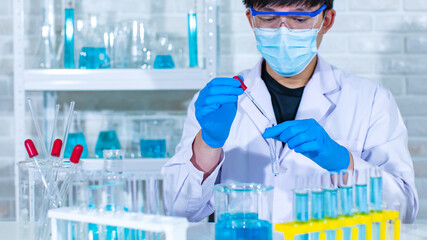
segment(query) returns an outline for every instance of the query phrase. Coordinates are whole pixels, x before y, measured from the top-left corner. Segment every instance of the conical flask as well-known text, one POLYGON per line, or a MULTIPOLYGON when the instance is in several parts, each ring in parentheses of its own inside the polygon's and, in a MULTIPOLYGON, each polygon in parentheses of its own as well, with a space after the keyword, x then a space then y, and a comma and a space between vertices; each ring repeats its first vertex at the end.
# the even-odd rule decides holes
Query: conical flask
POLYGON ((68 137, 64 155, 65 159, 70 157, 73 150, 76 145, 79 144, 83 146, 83 152, 81 156, 81 158, 87 158, 88 156, 88 150, 85 138, 82 127, 81 126, 81 120, 80 115, 78 111, 74 111, 73 123, 72 123, 68 137))

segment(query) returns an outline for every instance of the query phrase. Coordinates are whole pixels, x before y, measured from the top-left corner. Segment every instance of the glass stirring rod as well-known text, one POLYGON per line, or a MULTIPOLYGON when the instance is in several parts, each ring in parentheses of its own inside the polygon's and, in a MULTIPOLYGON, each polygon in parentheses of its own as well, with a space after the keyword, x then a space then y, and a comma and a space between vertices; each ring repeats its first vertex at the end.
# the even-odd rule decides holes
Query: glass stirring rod
MULTIPOLYGON (((239 80, 241 84, 241 86, 240 86, 243 90, 245 94, 251 101, 254 105, 260 112, 268 121, 269 122, 268 127, 273 127, 274 125, 267 116, 267 114, 252 96, 248 90, 247 92, 247 87, 244 83, 241 76, 235 76, 232 78, 239 80)), ((281 172, 279 171, 280 167, 278 161, 276 157, 275 140, 273 139, 269 139, 272 141, 265 140, 269 142, 268 143, 270 152, 270 156, 272 168, 272 173, 276 176, 281 172)))

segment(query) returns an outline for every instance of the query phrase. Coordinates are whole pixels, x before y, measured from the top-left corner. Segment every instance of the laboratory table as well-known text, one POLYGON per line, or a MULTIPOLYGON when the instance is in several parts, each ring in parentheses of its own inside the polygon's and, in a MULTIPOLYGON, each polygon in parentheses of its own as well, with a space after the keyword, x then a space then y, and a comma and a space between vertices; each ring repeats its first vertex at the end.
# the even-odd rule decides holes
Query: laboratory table
MULTIPOLYGON (((420 221, 413 224, 403 224, 401 230, 401 240, 427 240, 427 221, 420 221)), ((188 231, 188 240, 214 240, 214 223, 208 223, 204 222, 202 223, 191 223, 188 231)), ((0 222, 0 240, 20 240, 18 233, 19 226, 17 222, 0 222)), ((275 238, 276 240, 281 238, 275 238)))

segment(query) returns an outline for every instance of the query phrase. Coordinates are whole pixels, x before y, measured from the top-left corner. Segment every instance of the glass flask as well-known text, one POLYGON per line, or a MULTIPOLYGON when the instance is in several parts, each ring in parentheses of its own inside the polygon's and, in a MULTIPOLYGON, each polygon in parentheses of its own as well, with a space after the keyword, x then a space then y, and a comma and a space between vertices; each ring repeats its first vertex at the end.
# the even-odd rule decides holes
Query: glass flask
POLYGON ((170 156, 171 148, 172 150, 171 142, 174 126, 174 121, 171 119, 145 119, 140 122, 140 146, 141 156, 144 158, 165 158, 170 156))
POLYGON ((158 42, 157 46, 155 50, 156 56, 154 60, 154 64, 153 65, 154 69, 171 69, 175 68, 175 64, 172 57, 173 51, 173 46, 171 42, 169 41, 169 37, 165 34, 159 34, 158 38, 158 42))
POLYGON ((83 45, 80 51, 79 60, 79 68, 84 69, 89 69, 110 68, 110 59, 107 53, 107 49, 104 40, 104 33, 103 28, 99 26, 98 19, 98 15, 90 15, 88 21, 83 25, 83 29, 85 27, 87 28, 81 32, 83 32, 83 45))
MULTIPOLYGON (((115 129, 117 128, 117 126, 113 121, 109 120, 105 120, 103 126, 104 126, 100 132, 95 146, 95 153, 98 158, 102 158, 103 156, 103 150, 112 150, 121 149, 120 140, 119 142, 118 136, 115 129)), ((110 116, 106 116, 107 118, 110 116)))
POLYGON ((70 158, 72 152, 74 148, 77 144, 79 144, 83 146, 83 152, 81 156, 81 158, 87 158, 88 156, 88 149, 86 141, 83 130, 81 124, 81 116, 79 112, 78 111, 74 111, 73 123, 72 123, 69 134, 68 136, 64 154, 65 159, 66 158, 70 158))
POLYGON ((215 239, 221 239, 236 240, 240 239, 255 240, 272 240, 272 213, 273 187, 260 184, 230 183, 232 184, 220 184, 215 186, 215 216, 216 220, 215 231, 215 239))
POLYGON ((44 69, 47 69, 58 68, 58 63, 56 59, 56 55, 51 39, 51 26, 49 25, 43 25, 41 29, 41 41, 38 47, 37 52, 37 56, 40 58, 36 67, 44 69))

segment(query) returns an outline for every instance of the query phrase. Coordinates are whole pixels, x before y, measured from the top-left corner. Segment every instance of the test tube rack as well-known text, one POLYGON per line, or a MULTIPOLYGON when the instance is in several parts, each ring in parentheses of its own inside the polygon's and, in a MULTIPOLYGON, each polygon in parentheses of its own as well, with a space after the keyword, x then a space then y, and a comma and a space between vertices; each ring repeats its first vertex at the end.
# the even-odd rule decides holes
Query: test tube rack
POLYGON ((388 234, 393 234, 393 240, 400 240, 400 228, 399 211, 385 210, 379 212, 373 211, 367 214, 355 214, 352 216, 340 216, 334 219, 312 220, 305 222, 300 222, 296 221, 288 223, 282 223, 276 224, 274 228, 275 230, 283 233, 286 240, 293 240, 296 235, 320 232, 319 240, 326 240, 326 235, 325 231, 332 230, 336 230, 336 240, 343 240, 343 232, 341 228, 345 227, 349 227, 352 229, 351 240, 358 240, 358 225, 366 225, 366 240, 372 240, 372 223, 380 223, 380 240, 386 240, 387 232, 387 223, 390 222, 394 225, 394 232, 388 234))
POLYGON ((60 224, 59 221, 66 221, 84 223, 89 223, 101 225, 112 226, 130 229, 140 230, 150 232, 160 232, 165 233, 165 240, 176 240, 187 239, 187 229, 189 224, 186 218, 165 216, 126 212, 114 213, 106 211, 89 211, 77 208, 67 208, 50 209, 48 213, 48 217, 51 218, 52 240, 67 239, 66 237, 62 236, 58 228, 60 224))

